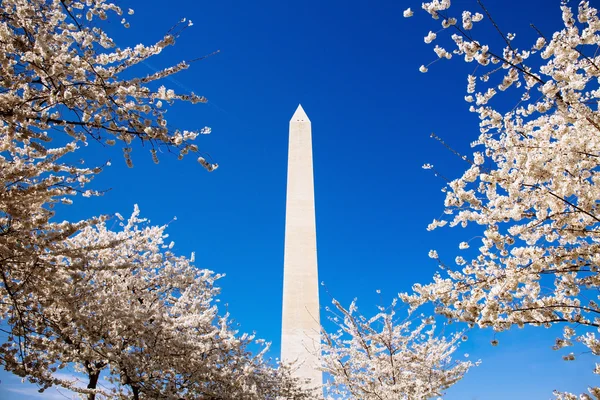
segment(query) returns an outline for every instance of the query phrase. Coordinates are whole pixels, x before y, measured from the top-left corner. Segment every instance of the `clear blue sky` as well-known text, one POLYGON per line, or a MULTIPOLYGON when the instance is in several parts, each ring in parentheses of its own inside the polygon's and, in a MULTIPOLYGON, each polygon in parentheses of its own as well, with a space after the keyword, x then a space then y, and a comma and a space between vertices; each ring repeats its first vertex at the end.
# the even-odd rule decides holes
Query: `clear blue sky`
MULTIPOLYGON (((434 131, 460 152, 478 135, 476 115, 470 114, 463 99, 468 68, 459 59, 435 64, 426 75, 417 69, 437 57, 422 38, 431 29, 439 29, 420 10, 420 1, 305 0, 301 1, 260 0, 250 2, 227 0, 194 0, 160 1, 122 0, 121 7, 136 9, 129 30, 122 29, 117 18, 110 28, 120 46, 157 41, 179 18, 186 17, 195 22, 175 46, 142 68, 157 68, 170 63, 202 56, 219 49, 221 53, 193 65, 167 84, 181 91, 193 91, 210 99, 208 105, 176 106, 169 111, 169 122, 180 128, 212 127, 213 133, 197 142, 221 167, 213 173, 207 173, 191 158, 179 162, 172 154, 162 154, 160 166, 153 165, 147 148, 134 148, 134 169, 126 168, 119 148, 110 148, 100 154, 95 143, 85 150, 89 159, 101 163, 110 158, 114 164, 93 183, 96 189, 113 189, 100 199, 78 199, 62 216, 73 219, 104 213, 130 213, 135 202, 153 223, 164 224, 177 217, 168 230, 178 252, 186 254, 196 251, 197 266, 228 274, 221 282, 223 302, 242 328, 273 342, 273 357, 279 354, 288 122, 300 102, 312 121, 313 132, 319 272, 330 293, 322 293, 322 306, 328 305, 330 294, 346 305, 356 296, 367 315, 379 300, 374 290, 381 289, 385 302, 417 282, 427 282, 438 267, 426 254, 435 247, 443 258, 452 259, 458 254, 458 243, 477 233, 458 229, 426 232, 426 225, 443 212, 442 181, 420 167, 430 162, 448 177, 456 177, 466 166, 428 136, 434 131), (410 5, 416 16, 405 20, 401 12, 410 5)), ((459 353, 469 353, 471 359, 482 359, 483 364, 447 393, 446 399, 548 399, 553 389, 581 391, 598 379, 591 374, 592 356, 568 364, 550 349, 557 331, 526 329, 496 335, 501 345, 491 348, 492 331, 472 331, 459 353)), ((487 0, 486 4, 504 29, 531 38, 531 21, 550 34, 560 23, 559 0, 487 0)), ((27 385, 1 371, 0 398, 36 398, 27 385)), ((476 0, 453 0, 453 9, 477 11, 476 0)))

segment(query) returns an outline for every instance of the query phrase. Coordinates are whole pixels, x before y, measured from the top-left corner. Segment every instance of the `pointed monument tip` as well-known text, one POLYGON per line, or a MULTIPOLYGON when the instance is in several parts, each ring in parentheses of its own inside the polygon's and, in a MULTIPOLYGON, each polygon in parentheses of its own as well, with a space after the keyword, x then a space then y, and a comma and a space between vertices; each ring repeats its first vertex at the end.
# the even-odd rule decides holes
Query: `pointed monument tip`
POLYGON ((291 122, 310 122, 310 121, 306 113, 302 107, 300 103, 298 106, 290 121, 291 122))

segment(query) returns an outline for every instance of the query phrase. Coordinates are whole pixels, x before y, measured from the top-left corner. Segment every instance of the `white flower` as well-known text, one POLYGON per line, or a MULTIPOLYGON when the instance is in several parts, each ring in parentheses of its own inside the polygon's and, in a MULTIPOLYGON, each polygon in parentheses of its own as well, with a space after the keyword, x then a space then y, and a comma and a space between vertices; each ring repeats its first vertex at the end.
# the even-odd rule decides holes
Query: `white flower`
POLYGON ((543 48, 546 43, 546 41, 543 37, 539 37, 541 38, 538 38, 533 48, 537 50, 539 50, 543 48))
POLYGON ((425 65, 421 65, 419 69, 420 72, 425 73, 429 70, 428 69, 425 65))
POLYGON ((411 8, 407 8, 405 11, 404 9, 403 16, 406 18, 412 17, 413 15, 413 10, 412 12, 411 8))
POLYGON ((446 29, 447 28, 456 24, 457 22, 456 18, 451 18, 447 19, 446 21, 446 19, 442 21, 442 27, 446 29))
POLYGON ((471 18, 473 22, 478 22, 482 21, 483 17, 483 15, 479 13, 474 13, 471 18))
POLYGON ((439 58, 445 58, 450 59, 452 55, 443 48, 438 45, 436 45, 434 49, 434 51, 439 58))
POLYGON ((428 34, 424 39, 425 43, 430 44, 434 39, 435 41, 437 34, 433 32, 431 30, 428 34))

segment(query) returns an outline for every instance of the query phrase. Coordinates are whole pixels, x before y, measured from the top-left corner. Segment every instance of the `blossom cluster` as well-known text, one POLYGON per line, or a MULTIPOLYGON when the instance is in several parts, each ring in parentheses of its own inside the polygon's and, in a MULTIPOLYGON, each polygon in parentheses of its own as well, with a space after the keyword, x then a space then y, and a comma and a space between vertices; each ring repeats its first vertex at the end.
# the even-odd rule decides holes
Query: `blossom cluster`
POLYGON ((333 301, 334 309, 330 311, 330 320, 340 329, 333 333, 323 333, 322 350, 322 369, 331 378, 325 385, 326 399, 389 400, 399 399, 416 400, 441 397, 445 390, 460 380, 470 368, 478 364, 467 360, 452 360, 452 356, 463 336, 462 332, 457 332, 445 337, 436 334, 436 326, 432 319, 423 318, 419 321, 398 320, 396 309, 397 299, 387 309, 379 306, 379 313, 371 318, 367 318, 359 313, 354 300, 348 308, 343 307, 337 300, 333 301))

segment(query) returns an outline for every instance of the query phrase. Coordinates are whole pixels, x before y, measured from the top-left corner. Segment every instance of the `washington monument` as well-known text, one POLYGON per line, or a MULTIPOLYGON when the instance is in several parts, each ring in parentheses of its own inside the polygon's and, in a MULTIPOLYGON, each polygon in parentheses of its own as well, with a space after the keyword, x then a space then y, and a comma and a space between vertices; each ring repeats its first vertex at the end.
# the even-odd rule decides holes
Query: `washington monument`
POLYGON ((322 383, 322 374, 318 369, 318 354, 320 354, 320 327, 315 213, 312 152, 311 123, 300 104, 290 121, 287 184, 283 299, 281 359, 286 362, 296 362, 297 370, 294 374, 300 378, 309 380, 307 387, 320 387, 322 383))

